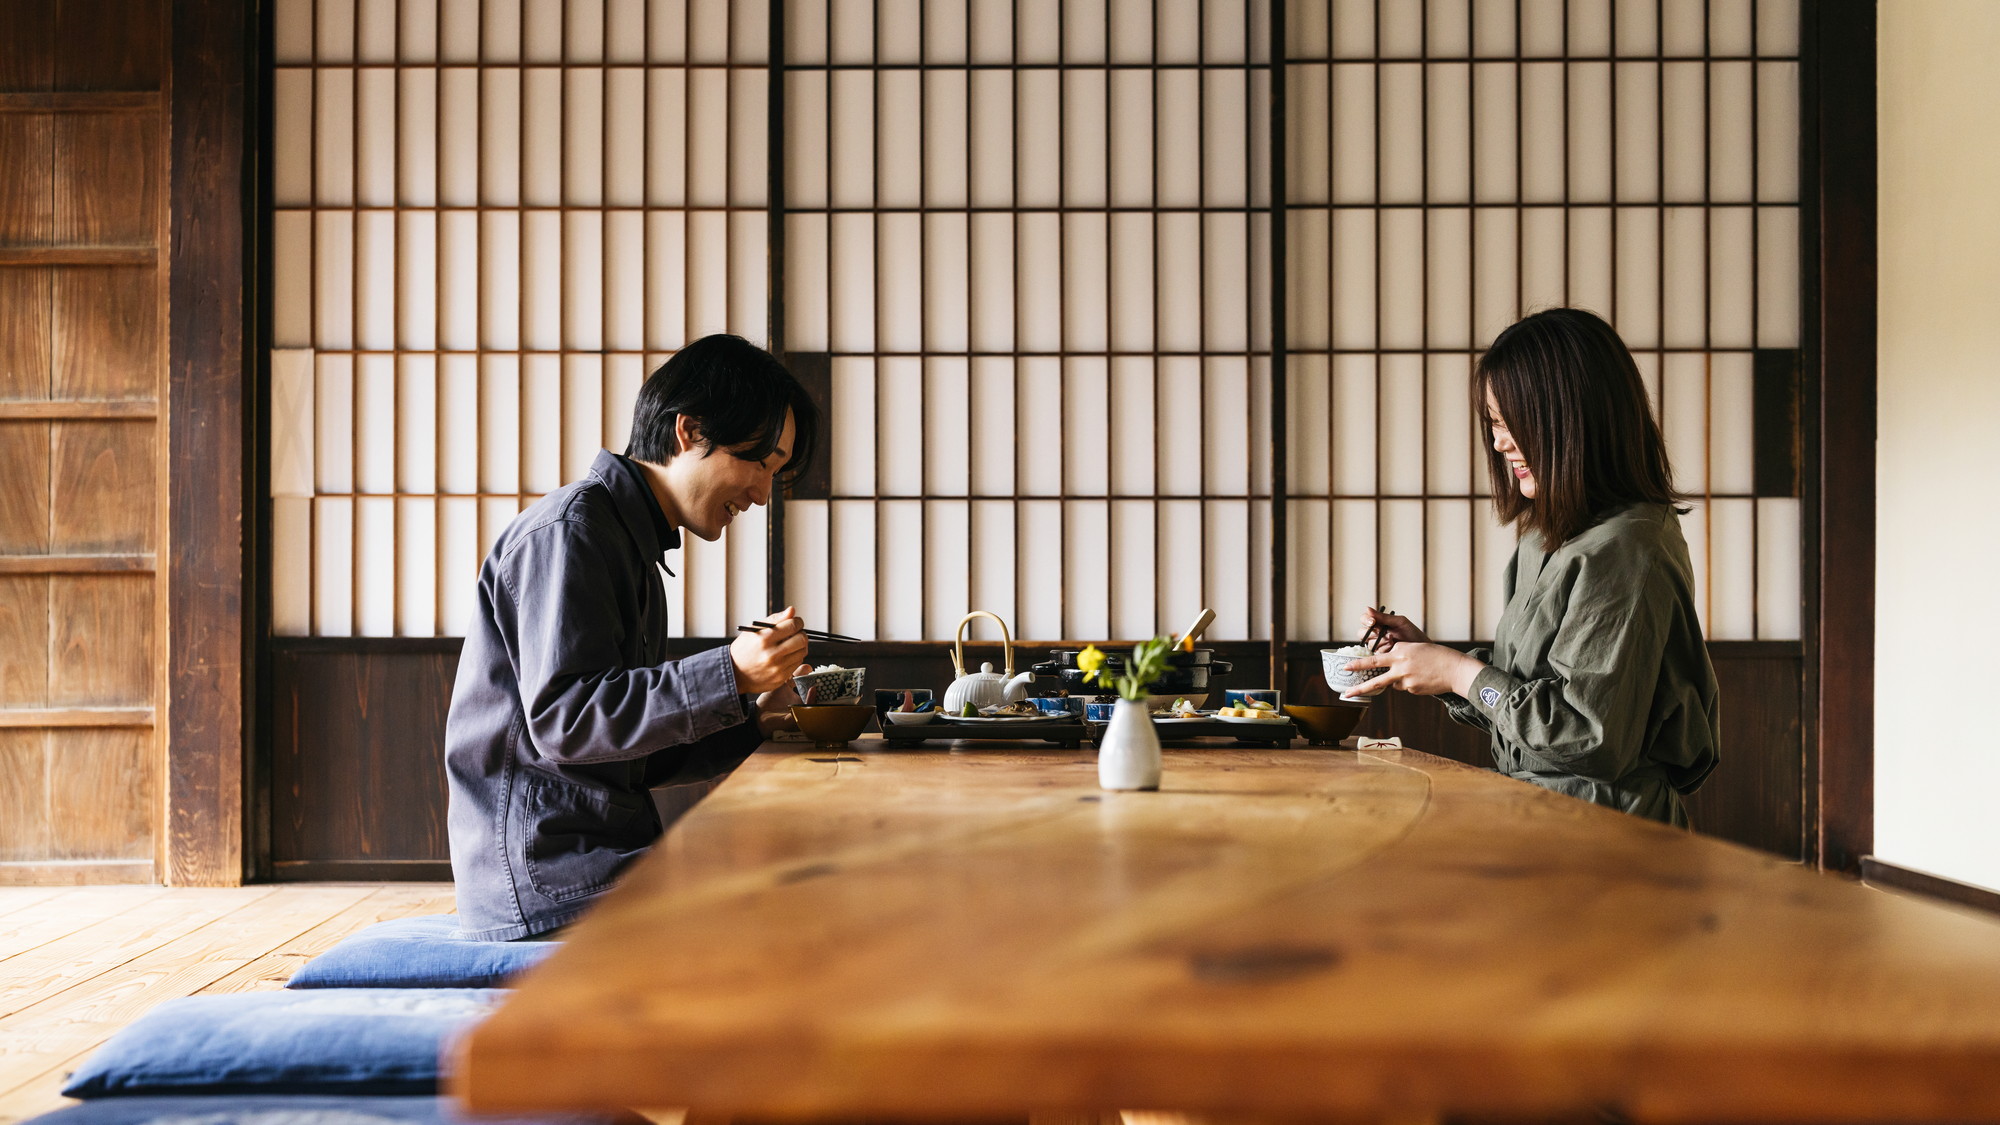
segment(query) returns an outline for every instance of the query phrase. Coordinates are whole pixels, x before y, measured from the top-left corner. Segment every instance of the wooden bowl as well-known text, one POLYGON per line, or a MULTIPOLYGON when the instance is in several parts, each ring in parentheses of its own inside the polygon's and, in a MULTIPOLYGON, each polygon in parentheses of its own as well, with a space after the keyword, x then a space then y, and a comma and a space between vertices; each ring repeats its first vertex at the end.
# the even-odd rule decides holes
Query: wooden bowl
POLYGON ((801 731, 814 739, 817 747, 823 749, 840 749, 857 737, 876 713, 872 705, 853 704, 849 705, 796 705, 790 710, 801 731))
POLYGON ((1306 735, 1310 744, 1318 746, 1336 746, 1351 733, 1368 706, 1366 702, 1343 702, 1338 704, 1316 706, 1312 705, 1286 704, 1282 710, 1292 718, 1306 735))

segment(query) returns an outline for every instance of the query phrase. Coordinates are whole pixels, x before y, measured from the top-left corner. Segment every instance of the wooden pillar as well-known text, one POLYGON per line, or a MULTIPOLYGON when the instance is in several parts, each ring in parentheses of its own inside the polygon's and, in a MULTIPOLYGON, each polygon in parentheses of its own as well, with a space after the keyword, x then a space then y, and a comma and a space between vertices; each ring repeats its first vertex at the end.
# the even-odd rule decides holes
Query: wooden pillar
POLYGON ((166 583, 165 808, 161 874, 167 883, 226 886, 244 881, 244 779, 251 688, 247 607, 253 604, 248 482, 254 479, 247 423, 253 401, 245 360, 246 141, 250 8, 227 0, 186 0, 172 4, 167 515, 166 583))

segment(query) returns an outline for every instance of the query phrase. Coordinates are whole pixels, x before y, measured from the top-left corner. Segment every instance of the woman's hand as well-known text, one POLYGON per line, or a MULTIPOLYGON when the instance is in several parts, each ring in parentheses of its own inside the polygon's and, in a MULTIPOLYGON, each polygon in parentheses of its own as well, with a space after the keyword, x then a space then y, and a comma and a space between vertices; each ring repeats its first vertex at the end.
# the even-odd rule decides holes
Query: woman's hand
MULTIPOLYGON (((755 700, 756 712, 755 716, 760 734, 768 740, 776 731, 797 729, 797 723, 790 711, 791 707, 801 702, 789 677, 781 686, 762 694, 755 700)), ((792 676, 805 675, 812 671, 811 664, 800 664, 792 672, 792 676)))
POLYGON ((1428 643, 1431 639, 1409 618, 1372 607, 1366 607, 1359 635, 1376 651, 1390 651, 1403 642, 1428 643))
POLYGON ((1451 648, 1426 641, 1403 641, 1392 650, 1358 658, 1345 665, 1349 670, 1386 669, 1382 674, 1350 689, 1348 696, 1372 696, 1393 687, 1415 695, 1431 696, 1450 692, 1468 696, 1474 679, 1487 666, 1475 658, 1451 648))
POLYGON ((793 671, 806 656, 807 641, 803 634, 803 623, 791 606, 768 618, 774 627, 737 635, 730 647, 730 655, 735 668, 738 690, 746 694, 757 694, 788 687, 793 671))

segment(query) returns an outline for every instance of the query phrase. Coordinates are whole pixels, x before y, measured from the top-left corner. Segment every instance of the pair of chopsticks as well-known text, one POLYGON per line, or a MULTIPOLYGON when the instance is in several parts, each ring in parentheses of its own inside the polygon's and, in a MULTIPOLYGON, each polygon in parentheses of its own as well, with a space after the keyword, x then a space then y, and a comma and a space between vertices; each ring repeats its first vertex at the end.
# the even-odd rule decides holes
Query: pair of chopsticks
MULTIPOLYGON (((1378 623, 1365 630, 1360 639, 1360 644, 1372 653, 1381 651, 1380 642, 1386 638, 1386 627, 1378 623)), ((1377 612, 1385 614, 1394 614, 1386 605, 1376 607, 1377 612)))
MULTIPOLYGON (((802 632, 807 639, 833 643, 859 643, 858 638, 832 633, 806 629, 802 632)), ((774 628, 776 623, 760 620, 748 625, 738 625, 735 631, 753 633, 774 628)))

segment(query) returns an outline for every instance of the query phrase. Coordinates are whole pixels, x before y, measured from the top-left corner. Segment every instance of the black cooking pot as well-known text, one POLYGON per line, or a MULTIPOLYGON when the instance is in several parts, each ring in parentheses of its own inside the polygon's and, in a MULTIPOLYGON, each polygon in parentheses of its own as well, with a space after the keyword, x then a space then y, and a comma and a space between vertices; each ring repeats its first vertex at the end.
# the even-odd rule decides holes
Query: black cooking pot
MULTIPOLYGON (((1210 692, 1210 677, 1228 674, 1234 668, 1230 662, 1213 660, 1213 650, 1197 649, 1191 651, 1174 650, 1168 654, 1168 666, 1165 672, 1146 686, 1147 695, 1195 695, 1210 692)), ((1084 682, 1085 672, 1075 666, 1076 657, 1082 650, 1051 650, 1052 659, 1035 665, 1030 669, 1038 676, 1053 676, 1061 678, 1067 691, 1073 695, 1109 694, 1109 689, 1100 682, 1084 682)), ((1109 676, 1122 671, 1129 652, 1107 653, 1102 675, 1109 676)))

